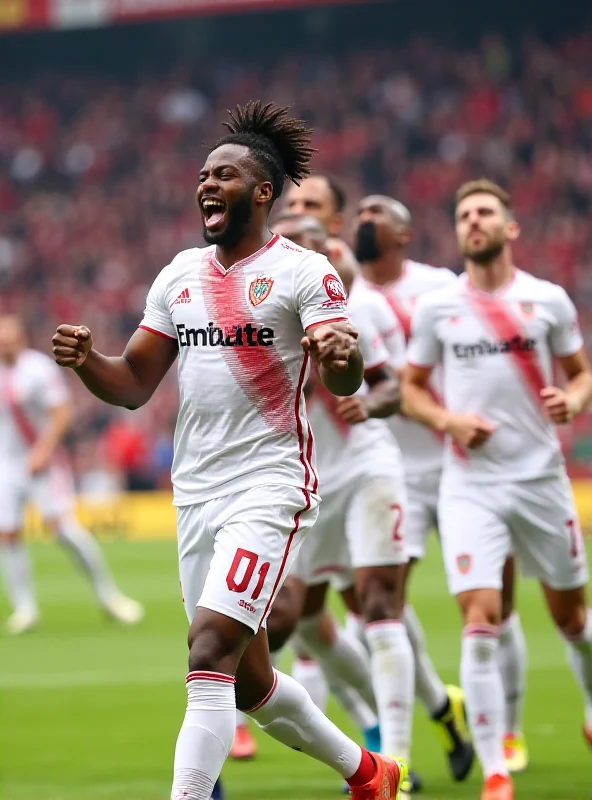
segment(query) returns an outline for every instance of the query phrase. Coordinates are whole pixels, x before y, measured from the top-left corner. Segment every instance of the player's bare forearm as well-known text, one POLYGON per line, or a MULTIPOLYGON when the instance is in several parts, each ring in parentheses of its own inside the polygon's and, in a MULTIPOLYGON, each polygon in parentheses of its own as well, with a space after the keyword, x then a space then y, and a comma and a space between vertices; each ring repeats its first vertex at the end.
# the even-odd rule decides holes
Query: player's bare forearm
POLYGON ((130 409, 137 409, 147 402, 151 394, 139 379, 131 362, 123 356, 115 357, 108 357, 93 349, 88 354, 82 365, 74 370, 90 392, 105 403, 130 409))
POLYGON ((49 416, 48 424, 38 437, 34 444, 35 448, 44 451, 49 457, 61 443, 69 427, 71 418, 68 404, 62 404, 52 409, 49 416))
POLYGON ((369 392, 365 398, 366 406, 369 418, 387 418, 398 413, 401 406, 401 392, 400 381, 393 375, 386 374, 386 370, 381 370, 380 374, 372 373, 366 373, 366 381, 370 388, 369 392))
POLYGON ((351 350, 348 356, 346 368, 337 371, 322 363, 319 366, 319 374, 322 384, 334 395, 340 397, 352 396, 360 387, 362 383, 364 375, 364 365, 362 355, 357 347, 351 350))
POLYGON ((447 431, 449 419, 449 413, 434 398, 428 389, 404 378, 402 385, 402 396, 401 411, 404 415, 417 421, 436 431, 443 433, 447 431))
POLYGON ((586 370, 581 372, 568 382, 567 392, 573 416, 578 415, 588 407, 592 401, 592 373, 586 370))

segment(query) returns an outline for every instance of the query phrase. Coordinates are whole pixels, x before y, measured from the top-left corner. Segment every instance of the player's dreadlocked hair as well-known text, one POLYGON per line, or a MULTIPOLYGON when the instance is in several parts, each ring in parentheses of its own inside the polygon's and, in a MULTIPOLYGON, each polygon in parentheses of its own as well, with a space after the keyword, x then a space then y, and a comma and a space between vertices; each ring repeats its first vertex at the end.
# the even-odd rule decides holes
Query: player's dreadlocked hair
POLYGON ((250 101, 244 106, 237 105, 233 111, 229 111, 230 121, 222 123, 231 133, 216 142, 215 148, 225 144, 236 144, 248 147, 257 163, 263 170, 273 186, 272 204, 282 193, 286 177, 296 184, 309 174, 309 163, 315 151, 311 146, 311 138, 314 132, 303 120, 288 117, 289 107, 279 107, 272 103, 264 103, 260 101, 250 101))

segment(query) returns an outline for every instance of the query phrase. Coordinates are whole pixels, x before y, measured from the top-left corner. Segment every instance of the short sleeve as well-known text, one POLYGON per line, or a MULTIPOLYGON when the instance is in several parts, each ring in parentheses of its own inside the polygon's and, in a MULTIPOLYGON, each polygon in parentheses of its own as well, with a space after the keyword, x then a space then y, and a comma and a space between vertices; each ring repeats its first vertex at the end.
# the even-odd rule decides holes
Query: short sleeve
POLYGON ((69 400, 70 394, 63 376, 62 372, 58 366, 49 359, 36 366, 36 371, 38 390, 38 397, 40 405, 46 409, 51 409, 63 405, 69 400))
POLYGON ((296 270, 294 286, 294 294, 296 309, 298 313, 304 330, 314 325, 339 321, 348 321, 349 317, 346 307, 346 294, 341 280, 326 258, 319 254, 309 254, 301 261, 296 270))
POLYGON ((411 365, 428 367, 433 366, 441 361, 442 353, 441 343, 437 336, 435 324, 434 306, 428 301, 427 298, 420 297, 413 313, 411 323, 411 337, 407 353, 407 360, 411 365))
POLYGON ((143 329, 171 339, 177 339, 176 331, 174 327, 171 314, 166 302, 166 268, 157 276, 148 293, 144 315, 139 327, 143 329))
POLYGON ((550 346, 552 354, 559 357, 572 355, 580 350, 583 346, 583 341, 578 322, 578 316, 575 306, 563 288, 557 286, 553 307, 553 313, 554 319, 550 335, 550 346))

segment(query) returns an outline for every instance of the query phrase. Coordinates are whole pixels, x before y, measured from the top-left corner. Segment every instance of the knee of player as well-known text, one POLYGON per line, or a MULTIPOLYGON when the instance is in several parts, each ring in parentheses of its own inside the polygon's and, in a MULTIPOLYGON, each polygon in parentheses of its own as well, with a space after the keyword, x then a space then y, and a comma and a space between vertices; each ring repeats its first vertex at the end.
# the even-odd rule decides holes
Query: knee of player
POLYGON ((569 639, 576 638, 581 635, 585 628, 587 620, 587 608, 585 603, 581 603, 569 608, 561 609, 553 613, 555 623, 562 635, 569 639))
POLYGON ((274 653, 279 651, 287 642, 295 631, 298 620, 298 610, 293 607, 287 602, 281 602, 278 604, 276 600, 267 621, 266 626, 270 652, 274 653))
POLYGON ((404 604, 402 599, 398 598, 396 590, 377 584, 373 584, 360 598, 360 607, 362 615, 366 623, 376 622, 386 620, 398 620, 402 618, 404 604))
POLYGON ((496 627, 501 624, 502 614, 502 606, 501 593, 496 590, 488 589, 484 590, 476 590, 462 593, 456 596, 463 616, 465 626, 487 626, 496 627))
POLYGON ((188 665, 190 671, 220 672, 234 674, 239 662, 246 643, 241 641, 240 637, 233 635, 231 631, 224 630, 222 626, 211 624, 196 626, 194 621, 188 637, 189 653, 188 665))

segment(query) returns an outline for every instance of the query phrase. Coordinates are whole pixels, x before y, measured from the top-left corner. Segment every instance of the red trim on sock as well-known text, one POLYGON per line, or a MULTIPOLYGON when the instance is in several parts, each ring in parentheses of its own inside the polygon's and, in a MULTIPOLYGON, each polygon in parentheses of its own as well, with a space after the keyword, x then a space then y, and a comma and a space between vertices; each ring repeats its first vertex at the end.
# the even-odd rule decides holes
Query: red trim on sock
POLYGON ((351 777, 346 779, 349 786, 354 787, 359 787, 371 782, 375 776, 377 767, 373 756, 366 750, 362 748, 361 751, 361 762, 356 772, 351 777))
POLYGON ((297 657, 296 660, 299 663, 307 665, 312 664, 316 664, 315 660, 311 658, 305 658, 297 657))
POLYGON ((403 622, 400 620, 378 620, 372 622, 366 623, 365 628, 368 629, 374 629, 383 626, 389 626, 393 625, 402 626, 403 622))
POLYGON ((192 671, 186 675, 186 685, 196 680, 207 680, 217 682, 229 683, 233 684, 236 682, 235 677, 221 673, 205 671, 192 671))
POLYGON ((278 679, 277 670, 273 669, 274 679, 272 687, 266 696, 257 705, 245 712, 245 713, 249 714, 255 712, 268 702, 271 697, 275 691, 277 687, 278 679))
POLYGON ((499 635, 499 626, 495 626, 486 624, 473 624, 465 626, 463 632, 463 636, 482 636, 492 638, 497 638, 499 635))

